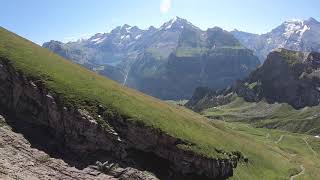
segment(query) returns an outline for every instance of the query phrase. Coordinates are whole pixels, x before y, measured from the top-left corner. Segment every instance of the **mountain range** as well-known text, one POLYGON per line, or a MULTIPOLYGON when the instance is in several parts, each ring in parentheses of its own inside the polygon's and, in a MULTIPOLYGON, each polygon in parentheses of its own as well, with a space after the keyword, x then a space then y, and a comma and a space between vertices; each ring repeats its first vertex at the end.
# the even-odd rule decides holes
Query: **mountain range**
POLYGON ((214 88, 222 88, 232 84, 235 80, 244 78, 260 64, 257 57, 253 55, 252 51, 245 47, 230 33, 218 27, 212 28, 204 31, 182 18, 176 17, 157 28, 151 27, 146 30, 142 30, 135 26, 124 25, 116 28, 109 33, 97 34, 86 40, 80 40, 76 42, 63 43, 56 41, 51 41, 43 44, 44 47, 62 56, 121 83, 125 85, 139 90, 150 95, 163 99, 185 99, 190 98, 195 88, 199 86, 208 86, 214 88))
POLYGON ((262 62, 266 59, 267 55, 272 51, 278 48, 283 48, 291 50, 300 51, 304 51, 308 52, 313 51, 320 52, 320 22, 313 18, 310 18, 306 20, 297 20, 297 19, 286 21, 271 31, 267 33, 259 35, 235 30, 231 32, 243 45, 250 49, 254 51, 261 61, 262 62))
POLYGON ((163 99, 189 99, 196 88, 202 86, 218 89, 227 87, 239 79, 245 78, 249 73, 257 68, 266 58, 267 54, 278 48, 285 48, 290 50, 305 51, 320 51, 320 23, 312 17, 306 20, 293 20, 287 21, 266 34, 259 35, 236 30, 228 32, 218 27, 210 28, 204 31, 182 18, 175 17, 158 28, 152 26, 145 30, 140 29, 136 26, 132 26, 125 24, 114 29, 109 33, 98 33, 88 39, 65 43, 57 41, 51 41, 43 44, 43 46, 62 56, 110 78, 122 84, 141 91, 147 94, 163 99))

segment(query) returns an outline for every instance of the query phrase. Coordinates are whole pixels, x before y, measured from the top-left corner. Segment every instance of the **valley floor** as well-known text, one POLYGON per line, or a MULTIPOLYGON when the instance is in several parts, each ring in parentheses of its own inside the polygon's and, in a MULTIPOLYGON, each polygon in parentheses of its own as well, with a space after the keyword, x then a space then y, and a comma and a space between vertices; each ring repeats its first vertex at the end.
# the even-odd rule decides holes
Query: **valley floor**
POLYGON ((316 180, 320 179, 320 139, 318 134, 319 126, 319 107, 305 108, 301 110, 296 110, 285 104, 269 104, 264 102, 254 103, 245 102, 242 98, 238 98, 226 105, 203 110, 201 114, 206 117, 210 118, 212 125, 233 133, 237 134, 238 141, 236 145, 240 151, 245 152, 245 148, 250 142, 254 142, 256 145, 253 149, 252 154, 248 155, 249 160, 247 164, 240 163, 236 169, 234 176, 229 179, 234 180, 254 180, 258 179, 267 180, 289 180, 316 180), (265 154, 266 151, 273 151, 262 159, 258 154, 265 154), (248 144, 240 140, 244 138, 249 140, 248 144), (308 125, 313 124, 312 131, 308 125), (273 162, 270 164, 267 162, 273 162))
MULTIPOLYGON (((274 130, 263 128, 255 128, 250 125, 241 123, 230 123, 221 121, 220 123, 226 127, 233 130, 238 132, 253 139, 261 142, 271 148, 276 148, 280 149, 282 153, 282 157, 289 160, 288 161, 297 167, 289 171, 291 176, 287 179, 294 180, 313 180, 320 179, 320 139, 313 136, 287 132, 285 131, 274 130)), ((244 177, 243 171, 246 171, 247 167, 241 166, 237 168, 235 175, 231 179, 250 179, 250 177, 244 177)), ((267 176, 265 179, 269 179, 267 176)), ((254 168, 251 169, 254 170, 254 168)))

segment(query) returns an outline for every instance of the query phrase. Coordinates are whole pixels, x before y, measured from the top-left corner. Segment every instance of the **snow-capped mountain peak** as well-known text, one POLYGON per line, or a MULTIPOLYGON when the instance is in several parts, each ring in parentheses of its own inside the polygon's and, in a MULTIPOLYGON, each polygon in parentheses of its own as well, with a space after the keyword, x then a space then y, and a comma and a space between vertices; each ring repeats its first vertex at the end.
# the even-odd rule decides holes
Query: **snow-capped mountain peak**
MULTIPOLYGON (((305 22, 307 21, 299 20, 289 20, 291 21, 286 21, 284 24, 285 28, 285 32, 282 34, 286 37, 289 38, 293 35, 297 35, 302 36, 306 31, 310 30, 310 28, 305 22)), ((301 37, 300 38, 301 40, 301 37)))
POLYGON ((130 31, 132 28, 133 27, 127 24, 124 24, 121 28, 121 30, 123 30, 127 32, 131 32, 130 31))
POLYGON ((305 20, 309 23, 319 23, 317 20, 311 17, 307 20, 305 20))
POLYGON ((265 34, 259 35, 237 31, 233 31, 234 36, 238 38, 241 43, 253 50, 254 50, 261 60, 262 61, 266 58, 267 54, 273 50, 279 48, 285 48, 290 50, 303 51, 316 51, 320 52, 320 22, 313 18, 310 18, 305 20, 295 19, 290 20, 286 21, 271 31, 265 34))
POLYGON ((198 30, 198 28, 189 22, 187 20, 176 16, 177 17, 175 17, 169 21, 163 24, 160 28, 160 30, 177 30, 186 28, 188 26, 195 28, 197 28, 198 30))
POLYGON ((303 35, 304 33, 312 28, 312 26, 317 25, 319 26, 320 24, 317 20, 311 17, 312 18, 310 18, 306 20, 294 19, 284 22, 283 24, 286 28, 285 27, 286 33, 286 35, 292 34, 293 33, 303 35))

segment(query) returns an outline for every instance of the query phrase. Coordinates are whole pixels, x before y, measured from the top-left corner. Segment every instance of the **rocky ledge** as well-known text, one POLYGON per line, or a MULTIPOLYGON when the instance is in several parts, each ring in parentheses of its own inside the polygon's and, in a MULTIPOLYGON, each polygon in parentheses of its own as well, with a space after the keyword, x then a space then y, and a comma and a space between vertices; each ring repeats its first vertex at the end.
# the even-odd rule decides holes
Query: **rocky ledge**
MULTIPOLYGON (((97 162, 96 164, 80 169, 70 165, 60 158, 52 157, 44 151, 40 150, 39 146, 34 142, 25 137, 25 136, 29 137, 29 134, 22 134, 15 132, 16 129, 9 127, 15 122, 4 119, 4 117, 0 115, 0 179, 30 179, 34 180, 41 179, 54 179, 77 180, 116 180, 118 179, 129 180, 133 179, 138 180, 158 180, 155 176, 147 172, 141 171, 134 168, 120 168, 117 164, 108 162, 103 163, 97 162), (39 148, 36 148, 32 146, 36 146, 39 148)), ((33 132, 35 130, 33 126, 32 128, 33 132)))
MULTIPOLYGON (((160 130, 144 126, 143 124, 133 121, 119 115, 110 117, 107 112, 109 108, 102 105, 97 106, 99 116, 95 117, 86 110, 65 106, 58 97, 53 97, 46 88, 44 84, 37 80, 18 72, 10 65, 10 61, 4 59, 0 59, 0 105, 4 111, 13 116, 16 121, 25 121, 26 123, 35 124, 48 129, 48 133, 52 134, 71 150, 80 154, 88 154, 98 152, 102 152, 122 163, 137 166, 141 169, 145 169, 156 172, 156 176, 173 179, 179 177, 182 179, 225 179, 233 175, 233 170, 237 165, 238 160, 242 158, 241 153, 227 153, 230 158, 222 159, 212 159, 178 148, 178 145, 189 144, 189 143, 170 136, 160 130), (170 171, 163 177, 163 172, 170 171), (150 163, 154 168, 149 168, 150 163), (137 156, 142 158, 137 160, 137 156)), ((107 162, 106 167, 111 166, 107 162)))

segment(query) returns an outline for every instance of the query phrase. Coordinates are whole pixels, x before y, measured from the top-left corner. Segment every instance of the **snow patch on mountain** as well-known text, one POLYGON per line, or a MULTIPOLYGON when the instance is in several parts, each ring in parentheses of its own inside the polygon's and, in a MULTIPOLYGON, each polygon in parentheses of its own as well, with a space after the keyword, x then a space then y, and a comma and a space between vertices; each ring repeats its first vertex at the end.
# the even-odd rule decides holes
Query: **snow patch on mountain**
POLYGON ((303 29, 302 29, 297 32, 300 32, 300 36, 302 36, 306 31, 310 30, 310 27, 306 26, 308 25, 304 25, 303 29))
POLYGON ((133 28, 130 26, 126 28, 125 28, 127 32, 131 32, 129 31, 133 28))
POLYGON ((100 40, 102 38, 100 37, 98 38, 96 38, 91 40, 92 42, 96 42, 100 40))
POLYGON ((289 21, 291 22, 286 22, 284 23, 285 27, 285 33, 284 31, 283 35, 288 38, 295 34, 300 34, 300 36, 304 34, 303 33, 309 29, 310 29, 306 24, 305 26, 304 21, 289 21))
POLYGON ((175 17, 168 22, 164 24, 161 28, 161 29, 168 30, 172 28, 173 26, 176 27, 183 29, 186 26, 183 26, 187 24, 190 25, 194 26, 186 20, 178 17, 175 17))
MULTIPOLYGON (((271 44, 272 43, 272 39, 270 38, 267 39, 267 44, 271 44)), ((247 41, 248 43, 248 40, 247 41)))
POLYGON ((173 21, 171 21, 170 24, 167 25, 165 29, 167 29, 165 30, 171 29, 172 25, 173 25, 173 21))
POLYGON ((99 44, 103 42, 105 42, 103 41, 107 38, 105 37, 103 38, 102 38, 95 42, 97 43, 94 44, 99 44))
POLYGON ((135 37, 136 40, 140 39, 142 35, 140 34, 135 37))
POLYGON ((106 37, 101 36, 96 38, 95 38, 90 41, 93 42, 95 44, 99 44, 103 42, 106 38, 106 37))
MULTIPOLYGON (((285 32, 283 34, 286 38, 290 38, 290 37, 295 35, 297 38, 296 40, 300 42, 302 40, 302 36, 303 36, 305 32, 309 31, 311 28, 308 26, 306 21, 300 20, 296 20, 290 20, 285 22, 284 24, 285 28, 285 32)), ((297 44, 297 43, 298 42, 294 43, 297 44)))

